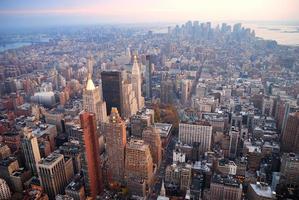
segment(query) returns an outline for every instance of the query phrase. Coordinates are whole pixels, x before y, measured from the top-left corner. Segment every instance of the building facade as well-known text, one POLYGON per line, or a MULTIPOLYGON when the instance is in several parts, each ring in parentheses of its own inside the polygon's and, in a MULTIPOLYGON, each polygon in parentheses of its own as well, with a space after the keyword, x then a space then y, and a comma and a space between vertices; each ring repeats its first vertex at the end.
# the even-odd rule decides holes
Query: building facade
POLYGON ((111 182, 123 182, 124 178, 125 155, 126 137, 126 126, 124 122, 121 118, 118 112, 117 108, 112 108, 111 113, 109 119, 109 121, 103 125, 103 132, 105 136, 106 140, 106 147, 108 158, 107 166, 108 168, 108 181, 111 182))
POLYGON ((203 153, 210 150, 211 146, 212 132, 212 126, 205 125, 193 124, 180 123, 179 126, 179 141, 184 144, 192 145, 194 142, 198 142, 200 143, 199 150, 200 148, 200 153, 203 153))
POLYGON ((102 192, 103 188, 102 173, 100 169, 101 164, 100 166, 99 146, 97 132, 96 117, 94 113, 84 112, 80 114, 81 129, 83 129, 82 136, 79 141, 81 146, 82 154, 81 160, 82 164, 82 168, 85 185, 86 193, 93 198, 94 198, 102 192))

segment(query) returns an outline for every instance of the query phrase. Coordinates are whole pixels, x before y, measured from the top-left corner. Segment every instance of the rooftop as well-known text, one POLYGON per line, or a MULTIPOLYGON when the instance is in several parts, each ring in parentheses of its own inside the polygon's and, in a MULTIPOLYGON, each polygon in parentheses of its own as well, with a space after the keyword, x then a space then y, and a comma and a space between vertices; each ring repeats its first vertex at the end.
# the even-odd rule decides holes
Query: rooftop
POLYGON ((157 131, 160 133, 161 137, 166 137, 170 134, 172 126, 172 124, 162 123, 155 123, 154 125, 157 131))
POLYGON ((250 185, 256 194, 261 197, 272 198, 272 196, 273 194, 270 186, 267 185, 269 184, 257 182, 256 184, 250 184, 250 185))

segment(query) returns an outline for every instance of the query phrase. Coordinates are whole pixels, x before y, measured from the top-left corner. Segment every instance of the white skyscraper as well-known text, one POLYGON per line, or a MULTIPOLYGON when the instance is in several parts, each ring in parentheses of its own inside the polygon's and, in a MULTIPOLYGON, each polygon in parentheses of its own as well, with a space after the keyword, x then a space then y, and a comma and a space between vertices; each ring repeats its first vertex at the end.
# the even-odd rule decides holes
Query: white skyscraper
POLYGON ((133 90, 135 93, 136 98, 137 100, 138 110, 140 110, 144 105, 144 98, 142 97, 141 86, 141 75, 139 65, 137 60, 137 56, 135 54, 134 58, 134 62, 132 68, 132 84, 133 90))
POLYGON ((106 104, 107 103, 103 101, 102 95, 101 95, 99 86, 95 87, 95 86, 92 80, 91 73, 92 69, 91 65, 91 61, 89 59, 89 63, 88 66, 89 70, 87 82, 86 87, 83 92, 83 109, 89 112, 95 113, 97 122, 105 122, 107 118, 106 104))

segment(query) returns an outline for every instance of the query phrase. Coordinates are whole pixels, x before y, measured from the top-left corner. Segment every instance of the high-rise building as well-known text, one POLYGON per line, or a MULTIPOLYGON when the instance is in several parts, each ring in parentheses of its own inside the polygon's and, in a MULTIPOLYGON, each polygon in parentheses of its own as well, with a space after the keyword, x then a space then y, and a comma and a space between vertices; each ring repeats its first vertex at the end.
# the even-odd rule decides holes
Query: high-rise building
MULTIPOLYGON (((83 91, 83 109, 89 112, 95 113, 97 122, 99 121, 102 122, 106 121, 107 117, 106 104, 102 99, 102 95, 101 95, 99 86, 95 87, 95 86, 92 80, 91 73, 89 72, 86 86, 84 90, 83 91)), ((91 65, 91 61, 89 61, 89 65, 91 65)))
POLYGON ((299 154, 289 153, 284 153, 281 158, 281 166, 280 171, 281 173, 280 182, 285 183, 283 184, 299 185, 299 154))
POLYGON ((32 130, 26 127, 24 129, 24 137, 22 140, 22 150, 24 154, 26 162, 26 164, 25 162, 27 168, 30 169, 33 174, 37 175, 37 170, 36 165, 40 160, 41 159, 38 142, 37 141, 37 137, 36 137, 32 134, 32 130))
POLYGON ((142 97, 141 84, 141 75, 139 65, 137 60, 137 56, 135 54, 134 59, 134 60, 132 68, 132 74, 131 79, 133 90, 135 93, 135 94, 137 101, 138 106, 138 110, 142 109, 144 106, 144 98, 142 97))
POLYGON ((146 63, 145 78, 146 92, 145 90, 146 96, 147 99, 151 99, 152 97, 152 64, 153 66, 152 61, 151 55, 146 55, 146 63))
POLYGON ((0 178, 0 199, 3 200, 1 199, 6 200, 11 199, 11 193, 9 187, 6 182, 5 180, 0 178))
POLYGON ((236 130, 233 126, 229 133, 230 138, 229 153, 229 157, 231 158, 235 158, 237 155, 238 146, 239 142, 240 133, 237 129, 236 130))
POLYGON ((123 98, 122 94, 123 94, 122 90, 122 86, 123 82, 122 73, 119 71, 103 71, 101 74, 102 83, 103 95, 104 100, 106 103, 106 109, 109 116, 111 111, 112 107, 116 107, 118 111, 118 112, 122 114, 123 110, 122 106, 123 98))
POLYGON ((283 134, 282 139, 282 150, 285 152, 294 152, 299 153, 299 111, 297 111, 297 112, 289 114, 283 134))
POLYGON ((145 128, 142 133, 142 139, 143 139, 145 143, 149 145, 151 154, 153 159, 153 163, 156 164, 157 168, 160 166, 162 158, 162 145, 161 141, 160 134, 155 128, 154 126, 150 126, 150 127, 145 128))
POLYGON ((108 157, 108 163, 107 161, 108 169, 108 178, 109 182, 123 182, 124 180, 125 157, 126 135, 126 127, 124 122, 121 118, 118 112, 117 108, 112 108, 108 123, 103 124, 103 132, 105 136, 106 140, 106 146, 108 157))
POLYGON ((122 85, 122 95, 123 99, 122 104, 123 112, 122 110, 121 116, 124 118, 129 118, 135 114, 138 110, 138 105, 135 93, 132 87, 132 84, 126 81, 124 81, 122 85))
POLYGON ((184 104, 188 104, 188 103, 190 99, 189 99, 192 87, 192 84, 190 80, 183 80, 181 84, 181 104, 186 105, 184 104))
POLYGON ((199 147, 200 153, 203 153, 210 150, 211 145, 212 133, 212 126, 208 125, 192 124, 180 123, 179 126, 179 141, 183 143, 184 144, 192 145, 194 142, 198 142, 200 143, 199 147))
POLYGON ((39 161, 37 165, 39 177, 41 184, 45 191, 48 195, 50 199, 54 199, 57 194, 60 194, 64 192, 64 189, 67 183, 65 168, 65 164, 64 157, 62 154, 52 153, 47 157, 39 161))
POLYGON ((82 169, 84 178, 86 193, 90 196, 95 199, 97 195, 101 193, 103 189, 102 182, 102 175, 100 162, 99 147, 97 132, 96 117, 94 113, 84 112, 80 114, 81 129, 83 129, 81 137, 79 141, 83 154, 81 158, 82 158, 82 169))
POLYGON ((172 81, 170 80, 166 80, 161 82, 161 86, 160 97, 161 103, 166 104, 172 104, 174 101, 174 93, 173 88, 174 90, 174 85, 172 81))
POLYGON ((152 183, 153 173, 153 164, 152 157, 150 151, 149 145, 145 144, 143 140, 132 139, 127 143, 126 148, 125 171, 125 177, 128 189, 131 194, 141 196, 145 196, 147 195, 146 191, 149 191, 152 183))

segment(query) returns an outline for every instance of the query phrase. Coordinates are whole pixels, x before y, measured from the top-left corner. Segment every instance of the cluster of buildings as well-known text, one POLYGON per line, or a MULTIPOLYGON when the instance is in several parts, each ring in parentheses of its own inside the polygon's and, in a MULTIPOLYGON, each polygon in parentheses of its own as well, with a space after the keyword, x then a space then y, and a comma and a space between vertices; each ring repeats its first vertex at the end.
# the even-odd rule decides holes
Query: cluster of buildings
POLYGON ((0 54, 0 199, 34 199, 38 200, 57 199, 81 200, 90 199, 194 199, 217 200, 299 199, 299 71, 298 48, 278 45, 275 41, 268 41, 257 38, 252 30, 244 28, 240 24, 212 27, 211 23, 189 22, 181 26, 169 27, 165 33, 135 29, 130 30, 119 28, 92 28, 74 32, 47 33, 53 38, 49 42, 6 51, 0 54))

